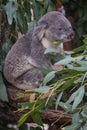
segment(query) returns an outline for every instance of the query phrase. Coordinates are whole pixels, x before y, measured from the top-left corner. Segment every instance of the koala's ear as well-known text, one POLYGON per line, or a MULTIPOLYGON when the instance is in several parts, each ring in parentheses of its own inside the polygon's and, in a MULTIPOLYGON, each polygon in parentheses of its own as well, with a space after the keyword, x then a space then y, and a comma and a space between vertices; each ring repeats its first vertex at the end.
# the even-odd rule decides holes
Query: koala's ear
POLYGON ((58 12, 62 13, 65 17, 65 11, 64 6, 61 6, 58 10, 58 12))
POLYGON ((47 24, 41 24, 43 25, 38 25, 34 27, 33 36, 37 36, 39 39, 40 41, 42 39, 48 27, 47 28, 47 24))

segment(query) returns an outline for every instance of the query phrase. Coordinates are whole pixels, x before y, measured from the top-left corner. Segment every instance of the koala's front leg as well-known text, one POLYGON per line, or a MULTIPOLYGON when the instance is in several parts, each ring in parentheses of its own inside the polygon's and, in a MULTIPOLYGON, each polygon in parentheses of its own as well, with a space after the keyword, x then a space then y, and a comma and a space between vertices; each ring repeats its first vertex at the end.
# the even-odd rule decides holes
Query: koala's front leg
POLYGON ((40 69, 39 69, 35 67, 33 67, 33 68, 29 70, 20 76, 15 80, 15 83, 16 87, 24 90, 33 89, 39 87, 40 83, 43 79, 43 75, 40 69))

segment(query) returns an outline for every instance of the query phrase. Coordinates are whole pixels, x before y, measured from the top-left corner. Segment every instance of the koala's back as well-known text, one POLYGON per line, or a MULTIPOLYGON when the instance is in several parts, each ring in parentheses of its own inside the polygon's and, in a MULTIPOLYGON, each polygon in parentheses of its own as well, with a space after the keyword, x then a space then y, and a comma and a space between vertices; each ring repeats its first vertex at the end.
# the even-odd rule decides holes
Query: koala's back
POLYGON ((32 34, 33 30, 32 29, 29 33, 22 37, 13 45, 11 49, 8 53, 5 60, 4 67, 4 75, 7 80, 7 81, 11 82, 15 82, 13 80, 17 77, 21 75, 26 71, 27 71, 28 67, 27 69, 27 65, 28 63, 27 58, 30 54, 30 50, 31 52, 30 48, 32 39, 32 34))

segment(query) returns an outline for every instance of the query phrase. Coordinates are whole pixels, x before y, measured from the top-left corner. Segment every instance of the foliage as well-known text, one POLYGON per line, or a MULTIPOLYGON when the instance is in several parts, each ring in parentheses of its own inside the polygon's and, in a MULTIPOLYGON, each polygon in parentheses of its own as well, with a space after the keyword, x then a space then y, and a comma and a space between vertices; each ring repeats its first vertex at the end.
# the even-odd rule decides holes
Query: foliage
MULTIPOLYGON (((75 43, 77 46, 81 43, 83 45, 78 48, 73 50, 74 52, 73 54, 72 51, 69 55, 62 60, 56 63, 56 64, 59 68, 50 72, 45 76, 43 81, 40 87, 32 91, 32 92, 36 94, 36 99, 29 102, 22 103, 18 104, 21 106, 19 107, 24 106, 23 110, 28 108, 32 110, 25 114, 24 114, 18 122, 18 126, 21 126, 28 116, 32 116, 33 120, 40 125, 42 125, 40 114, 43 111, 47 108, 51 108, 53 105, 57 110, 60 106, 64 111, 66 113, 71 113, 73 117, 72 123, 71 125, 66 127, 66 130, 70 129, 79 130, 79 129, 82 125, 84 129, 85 130, 87 129, 87 105, 86 101, 87 97, 87 48, 87 37, 85 34, 84 36, 84 40, 82 41, 81 39, 82 35, 86 33, 87 31, 87 1, 82 0, 76 1, 78 0, 60 0, 60 1, 65 7, 67 16, 73 15, 74 19, 75 19, 74 26, 76 33, 75 43)), ((51 0, 46 1, 42 0, 21 0, 23 1, 15 0, 1 0, 0 3, 0 13, 2 14, 0 17, 2 20, 0 24, 1 24, 0 31, 1 35, 0 42, 0 76, 0 99, 4 101, 7 101, 7 95, 5 86, 3 82, 2 75, 2 68, 4 61, 4 59, 9 50, 13 44, 14 44, 18 37, 18 33, 20 32, 24 34, 29 30, 31 26, 33 26, 40 17, 47 12, 53 10, 54 6, 51 0), (31 13, 31 8, 33 9, 34 13, 34 20, 31 16, 32 12, 31 13), (3 95, 1 95, 2 89, 3 91, 3 95)), ((50 49, 45 51, 45 53, 51 52, 49 51, 55 52, 56 50, 52 48, 51 47, 50 49)))

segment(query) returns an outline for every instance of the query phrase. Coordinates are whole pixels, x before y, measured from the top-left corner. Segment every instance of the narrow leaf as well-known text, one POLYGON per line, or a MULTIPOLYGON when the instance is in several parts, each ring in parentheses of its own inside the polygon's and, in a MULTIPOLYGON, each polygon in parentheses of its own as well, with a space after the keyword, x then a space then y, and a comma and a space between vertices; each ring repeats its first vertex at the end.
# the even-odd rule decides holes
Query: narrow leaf
POLYGON ((72 57, 68 57, 64 58, 63 60, 61 60, 55 64, 57 64, 66 65, 70 63, 73 59, 72 57))
POLYGON ((81 115, 85 118, 87 118, 87 103, 86 103, 83 108, 83 112, 82 110, 81 115))
POLYGON ((8 101, 7 90, 6 92, 6 87, 3 81, 2 74, 0 71, 0 100, 4 101, 8 101))
POLYGON ((42 86, 33 90, 36 92, 41 93, 45 93, 49 92, 49 89, 51 89, 47 86, 42 86))
POLYGON ((81 86, 78 91, 78 93, 75 99, 73 104, 72 109, 73 110, 79 105, 82 100, 84 96, 85 90, 84 92, 84 88, 85 87, 81 86))
POLYGON ((48 73, 45 77, 43 81, 44 86, 45 85, 49 82, 55 77, 55 72, 57 71, 52 71, 48 73))
POLYGON ((40 114, 39 112, 36 112, 32 114, 33 121, 39 125, 42 126, 43 125, 40 114))
POLYGON ((50 47, 46 49, 44 53, 45 54, 54 52, 58 53, 58 49, 50 47))
POLYGON ((87 130, 87 124, 86 122, 83 128, 83 130, 87 130))
POLYGON ((87 71, 87 66, 83 66, 81 67, 73 67, 72 69, 83 72, 86 71, 87 71))
POLYGON ((72 123, 74 124, 75 123, 79 123, 80 117, 80 113, 78 112, 74 114, 73 115, 72 123))
POLYGON ((9 24, 12 24, 13 20, 13 18, 15 18, 17 7, 16 5, 18 4, 14 3, 13 5, 13 2, 16 2, 14 0, 13 1, 9 1, 6 5, 5 7, 4 5, 4 8, 6 12, 9 24))
POLYGON ((80 123, 75 123, 71 125, 65 127, 64 130, 78 130, 76 129, 80 128, 80 123))
POLYGON ((59 101, 60 101, 63 94, 63 92, 61 92, 58 96, 56 102, 56 111, 58 106, 59 105, 59 101))

